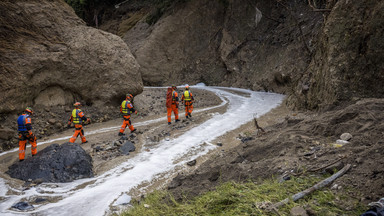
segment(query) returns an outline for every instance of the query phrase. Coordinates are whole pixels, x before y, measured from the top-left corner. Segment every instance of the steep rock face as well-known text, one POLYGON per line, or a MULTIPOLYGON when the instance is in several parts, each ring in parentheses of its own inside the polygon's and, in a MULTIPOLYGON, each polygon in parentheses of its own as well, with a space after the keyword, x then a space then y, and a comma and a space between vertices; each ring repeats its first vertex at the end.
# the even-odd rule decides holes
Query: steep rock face
POLYGON ((154 25, 150 26, 143 21, 137 23, 123 38, 131 48, 141 67, 141 71, 144 83, 151 85, 160 85, 204 82, 210 85, 223 85, 250 88, 256 90, 270 90, 278 92, 287 92, 287 86, 296 74, 301 74, 308 65, 313 47, 313 42, 322 24, 322 18, 321 14, 313 12, 306 3, 298 3, 290 2, 286 5, 272 1, 260 1, 256 3, 244 0, 213 1, 191 0, 175 6, 170 13, 166 14, 154 25))
POLYGON ((50 106, 70 104, 77 100, 85 101, 89 104, 99 105, 111 102, 117 103, 128 92, 136 95, 141 92, 143 87, 141 77, 139 73, 139 66, 127 46, 118 36, 86 26, 75 14, 72 9, 63 1, 58 0, 46 1, 1 1, 0 6, 0 21, 1 25, 0 38, 0 92, 0 112, 5 113, 19 111, 29 105, 46 105, 50 106))
POLYGON ((384 91, 382 87, 384 80, 384 42, 383 38, 384 32, 384 2, 377 0, 369 0, 355 1, 341 0, 336 3, 328 17, 321 35, 321 42, 312 61, 308 70, 298 84, 296 90, 295 94, 291 95, 289 102, 300 108, 319 109, 345 101, 349 101, 354 98, 379 97, 383 97, 384 91))

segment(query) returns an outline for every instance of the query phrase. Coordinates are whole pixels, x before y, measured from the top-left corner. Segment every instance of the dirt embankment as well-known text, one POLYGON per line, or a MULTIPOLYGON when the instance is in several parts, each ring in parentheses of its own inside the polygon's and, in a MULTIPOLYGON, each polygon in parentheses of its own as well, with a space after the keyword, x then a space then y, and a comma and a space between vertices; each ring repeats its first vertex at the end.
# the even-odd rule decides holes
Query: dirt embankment
MULTIPOLYGON (((384 99, 363 99, 338 108, 321 113, 306 112, 302 113, 287 112, 286 118, 281 118, 279 123, 265 127, 266 133, 255 133, 255 129, 245 137, 239 146, 223 154, 218 154, 203 164, 193 174, 179 174, 168 187, 174 195, 179 198, 183 196, 192 197, 211 189, 220 183, 231 180, 236 181, 244 181, 250 179, 268 178, 273 176, 290 175, 316 170, 322 173, 325 169, 318 169, 328 164, 335 163, 326 169, 330 173, 335 168, 339 169, 347 164, 353 164, 352 169, 346 174, 333 183, 338 185, 336 193, 343 193, 356 200, 339 204, 347 210, 353 208, 353 202, 359 202, 368 203, 384 196, 384 185, 382 181, 384 174, 384 163, 381 159, 384 154, 383 146, 384 116, 383 112, 384 106, 384 99), (342 133, 350 133, 352 137, 348 144, 341 145, 336 143, 342 133)), ((260 126, 264 126, 264 122, 260 121, 260 126)), ((224 146, 228 144, 224 142, 224 146)))
POLYGON ((13 114, 23 111, 25 107, 38 105, 55 107, 68 106, 79 100, 102 108, 111 104, 116 105, 116 102, 128 92, 136 95, 140 93, 143 87, 138 64, 127 45, 117 36, 88 26, 74 13, 72 8, 63 1, 59 0, 46 1, 30 0, 13 1, 5 0, 0 2, 0 93, 0 113, 13 114))

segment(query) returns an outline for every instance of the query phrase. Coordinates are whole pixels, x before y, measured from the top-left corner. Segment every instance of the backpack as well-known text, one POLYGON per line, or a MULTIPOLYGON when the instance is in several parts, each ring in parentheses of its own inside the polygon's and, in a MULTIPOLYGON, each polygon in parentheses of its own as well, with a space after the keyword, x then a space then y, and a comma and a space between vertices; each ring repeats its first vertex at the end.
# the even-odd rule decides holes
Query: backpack
POLYGON ((167 91, 166 100, 166 106, 167 108, 171 108, 172 102, 172 94, 173 90, 172 87, 168 87, 167 91))

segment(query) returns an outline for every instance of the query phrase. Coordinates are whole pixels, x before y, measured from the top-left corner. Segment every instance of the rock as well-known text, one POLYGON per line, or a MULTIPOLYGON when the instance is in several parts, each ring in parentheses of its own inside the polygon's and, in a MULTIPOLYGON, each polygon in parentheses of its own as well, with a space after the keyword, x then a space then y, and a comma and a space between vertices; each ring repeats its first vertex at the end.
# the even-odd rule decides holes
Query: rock
POLYGON ((306 209, 306 211, 308 215, 309 216, 316 216, 317 215, 316 211, 309 207, 306 209))
POLYGON ((101 146, 97 146, 94 148, 96 152, 98 152, 104 150, 101 146))
POLYGON ((58 130, 59 129, 63 128, 63 124, 60 122, 56 122, 55 126, 58 130))
POLYGON ((196 164, 196 160, 193 160, 186 163, 188 164, 186 165, 190 166, 194 166, 196 164))
POLYGON ((53 144, 38 152, 36 156, 25 159, 23 162, 18 162, 10 166, 7 172, 12 178, 20 179, 25 181, 29 180, 37 182, 68 182, 82 178, 88 178, 93 176, 92 159, 79 144, 67 142, 61 145, 53 144))
POLYGON ((279 183, 281 183, 287 181, 291 179, 291 176, 287 175, 285 175, 281 177, 279 181, 279 183))
POLYGON ((290 211, 290 215, 293 216, 308 216, 308 215, 306 211, 303 207, 299 206, 297 206, 293 207, 290 211))
POLYGON ((56 119, 49 119, 48 122, 49 124, 53 125, 57 122, 56 119))
POLYGON ((120 147, 120 151, 122 154, 129 155, 129 152, 131 152, 135 151, 136 148, 132 142, 128 141, 126 142, 120 147))
POLYGON ((253 140, 253 137, 242 137, 241 140, 242 143, 249 142, 247 141, 253 140))
POLYGON ((341 140, 348 141, 352 139, 352 135, 349 133, 343 133, 340 137, 341 140))
POLYGON ((219 143, 218 141, 217 146, 221 146, 220 147, 224 145, 220 142, 219 143))
POLYGON ((23 211, 32 210, 34 209, 33 205, 28 204, 30 203, 24 202, 19 202, 17 203, 13 205, 12 204, 12 208, 15 208, 23 211))
POLYGON ((0 129, 0 140, 10 140, 17 132, 9 128, 4 128, 0 129))
POLYGON ((150 208, 150 205, 146 204, 144 204, 145 209, 146 208, 150 208))
POLYGON ((39 198, 36 198, 34 202, 36 203, 40 203, 48 201, 47 199, 38 197, 39 198))

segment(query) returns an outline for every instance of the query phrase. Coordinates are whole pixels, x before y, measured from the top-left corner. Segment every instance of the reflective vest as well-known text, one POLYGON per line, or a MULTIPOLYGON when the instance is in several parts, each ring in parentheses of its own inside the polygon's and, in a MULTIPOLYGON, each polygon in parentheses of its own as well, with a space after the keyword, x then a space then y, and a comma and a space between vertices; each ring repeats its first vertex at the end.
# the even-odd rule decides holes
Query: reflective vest
POLYGON ((74 124, 81 124, 82 122, 82 121, 81 117, 85 116, 84 115, 84 114, 81 116, 80 117, 80 113, 82 113, 83 112, 79 109, 74 109, 72 112, 72 119, 74 120, 72 120, 74 124))
POLYGON ((172 94, 172 101, 177 101, 178 96, 176 91, 173 91, 172 94))
POLYGON ((122 109, 122 113, 126 115, 130 115, 131 113, 130 109, 133 108, 133 107, 130 101, 128 100, 124 100, 121 105, 122 109))
POLYGON ((187 89, 184 93, 184 100, 186 101, 190 101, 191 99, 190 95, 190 91, 188 90, 187 89))
POLYGON ((28 131, 27 126, 26 128, 26 124, 31 124, 30 116, 26 114, 23 114, 19 116, 17 120, 18 126, 18 131, 28 131))

